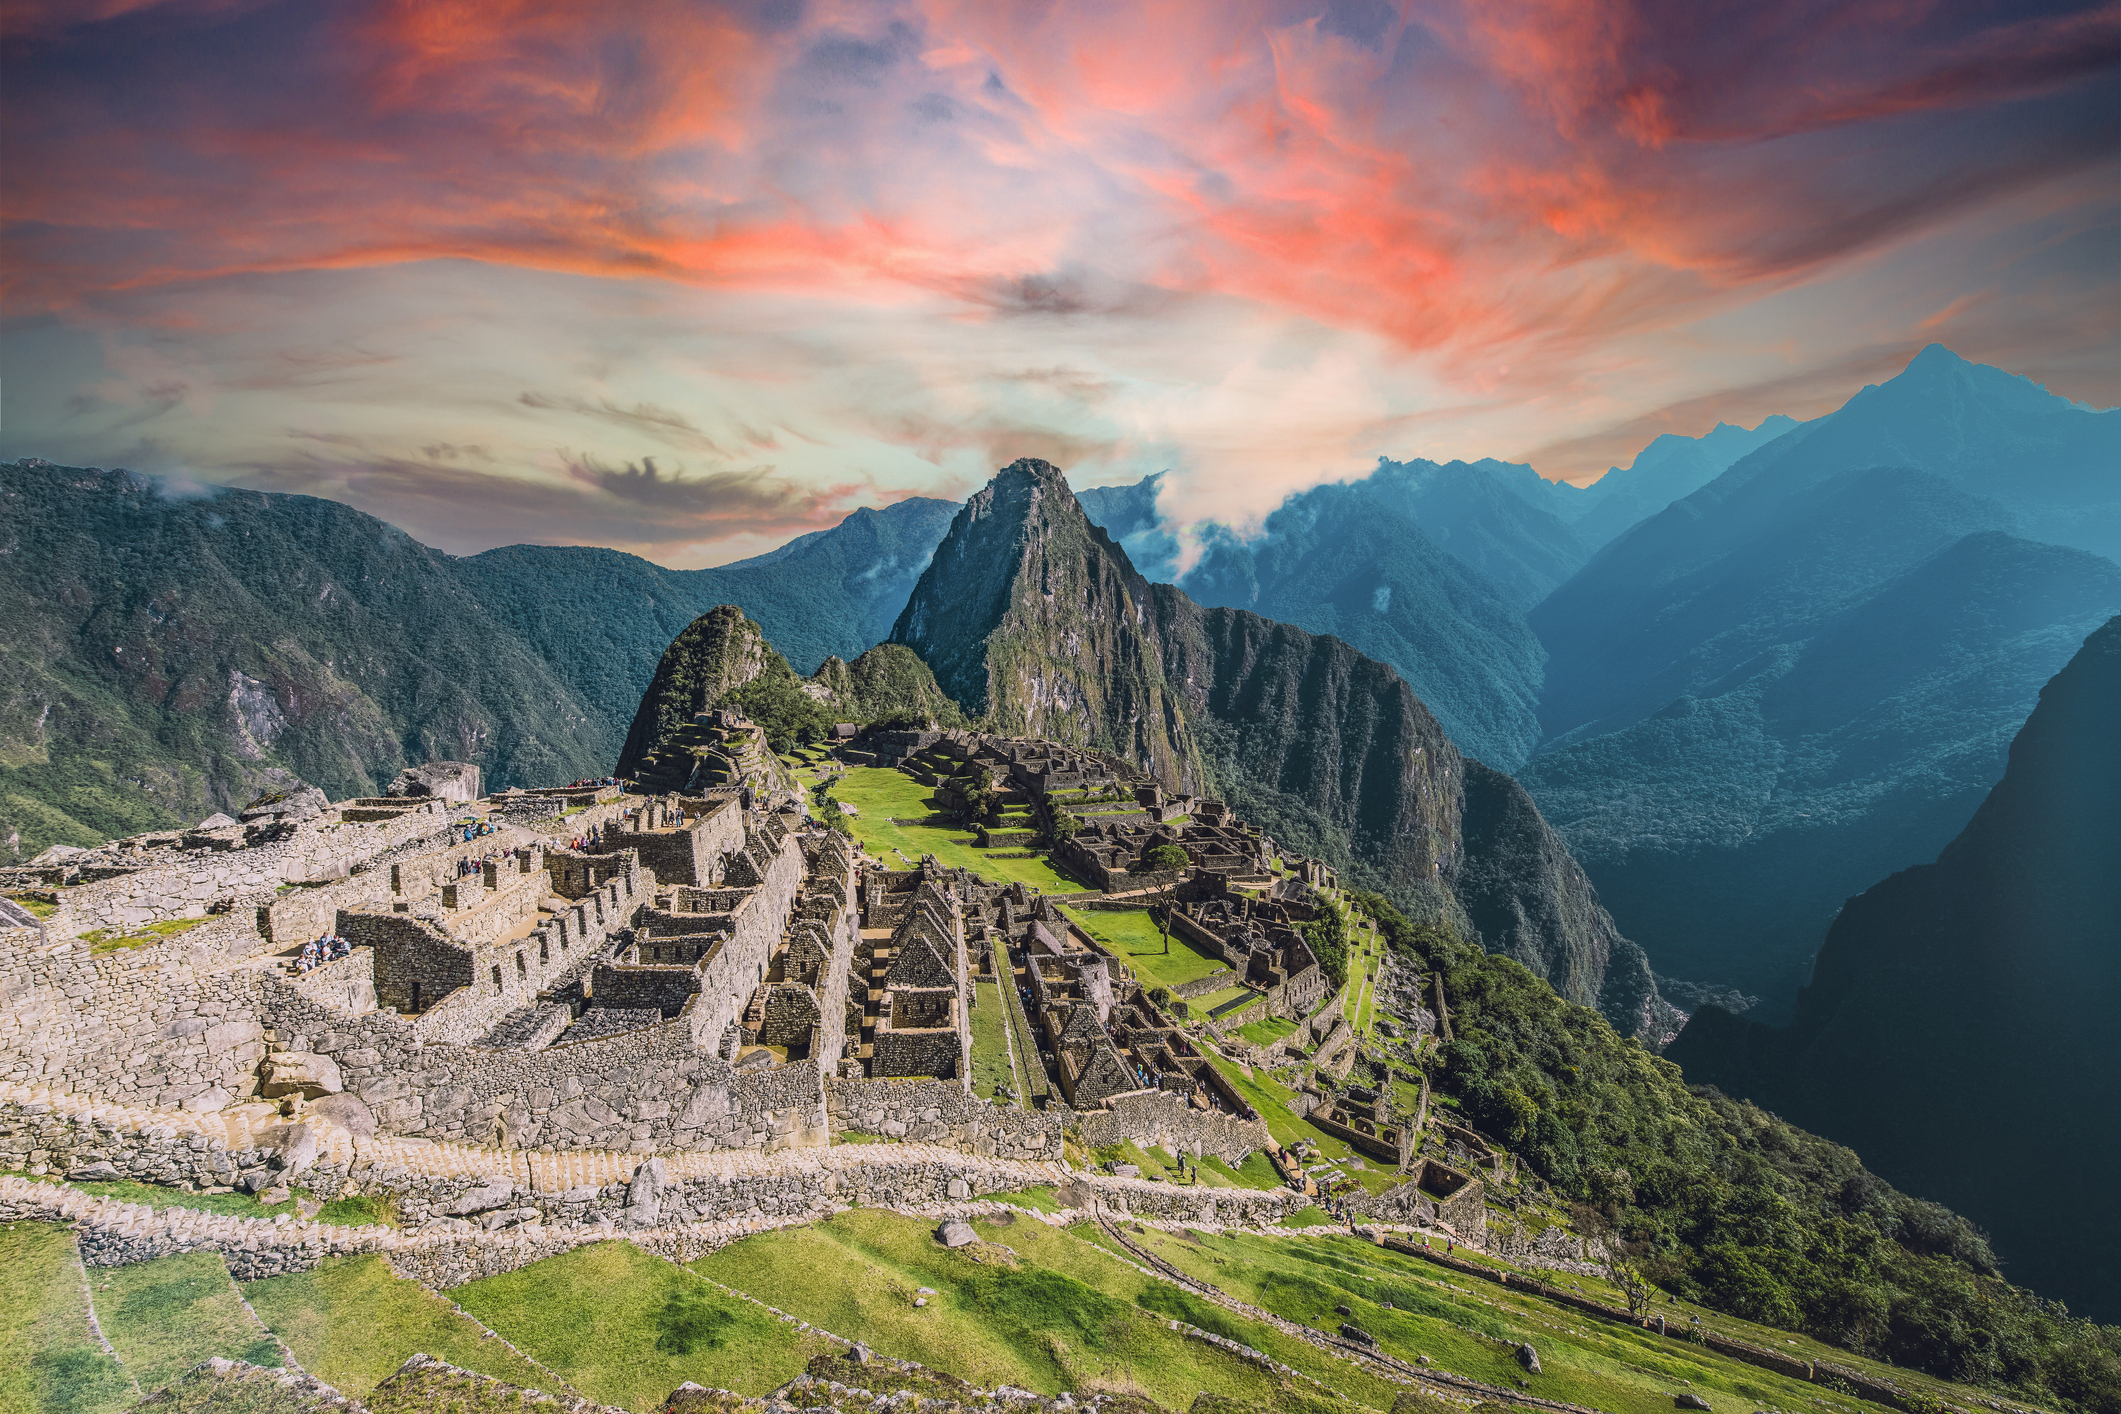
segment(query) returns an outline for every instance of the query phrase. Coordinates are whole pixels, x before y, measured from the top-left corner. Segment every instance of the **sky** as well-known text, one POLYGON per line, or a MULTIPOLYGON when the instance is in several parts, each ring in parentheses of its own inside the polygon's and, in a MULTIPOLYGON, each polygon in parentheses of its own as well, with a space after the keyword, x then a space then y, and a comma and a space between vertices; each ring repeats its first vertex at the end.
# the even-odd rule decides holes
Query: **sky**
POLYGON ((455 554, 516 542, 611 545, 677 568, 727 562, 907 495, 964 496, 1016 456, 1045 456, 1083 487, 1166 471, 1165 514, 1250 525, 1292 490, 1364 474, 1377 458, 1503 458, 1581 483, 1663 434, 1827 412, 1934 341, 2102 407, 2121 402, 2121 4, 1664 0, 1123 0, 827 0, 405 0, 11 0, 0 29, 0 454, 326 496, 360 506, 455 554))

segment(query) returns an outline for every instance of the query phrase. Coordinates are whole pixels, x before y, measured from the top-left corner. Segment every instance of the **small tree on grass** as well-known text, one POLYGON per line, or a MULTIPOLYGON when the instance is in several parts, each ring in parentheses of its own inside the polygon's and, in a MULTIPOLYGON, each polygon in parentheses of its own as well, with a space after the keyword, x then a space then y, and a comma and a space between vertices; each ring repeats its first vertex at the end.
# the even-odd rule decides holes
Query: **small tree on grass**
POLYGON ((1187 852, 1181 845, 1167 842, 1154 846, 1145 852, 1143 859, 1145 868, 1151 872, 1175 872, 1188 868, 1191 861, 1187 852))
POLYGON ((1062 844, 1075 837, 1082 829, 1082 822, 1078 817, 1066 811, 1056 811, 1051 818, 1050 833, 1056 845, 1062 844))

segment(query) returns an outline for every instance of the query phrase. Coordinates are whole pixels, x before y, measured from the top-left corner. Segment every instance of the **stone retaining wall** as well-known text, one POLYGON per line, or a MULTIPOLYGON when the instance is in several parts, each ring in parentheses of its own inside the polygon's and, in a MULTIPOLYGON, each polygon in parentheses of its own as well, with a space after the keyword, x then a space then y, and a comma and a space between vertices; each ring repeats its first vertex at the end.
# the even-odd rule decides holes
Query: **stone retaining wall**
POLYGON ((1077 1112, 1073 1119, 1085 1147, 1094 1148, 1129 1141, 1145 1146, 1158 1144, 1173 1154, 1187 1153, 1196 1158, 1212 1153, 1234 1167, 1258 1150, 1273 1148, 1274 1140, 1263 1121, 1194 1107, 1179 1095, 1153 1091, 1142 1091, 1114 1097, 1107 1108, 1077 1112))
POLYGON ((356 866, 403 844, 434 837, 448 828, 450 807, 435 801, 386 822, 339 824, 301 830, 291 838, 226 850, 183 851, 181 855, 120 876, 70 889, 50 931, 70 934, 98 929, 129 929, 172 919, 203 916, 214 901, 272 891, 284 883, 307 883, 346 878, 356 866))
POLYGON ((1025 1160, 1059 1160, 1062 1154, 1063 1118, 1057 1113, 1034 1113, 984 1101, 967 1093, 959 1082, 924 1079, 876 1079, 850 1080, 828 1077, 825 1081, 825 1102, 833 1134, 855 1133, 949 1145, 980 1156, 1025 1160))

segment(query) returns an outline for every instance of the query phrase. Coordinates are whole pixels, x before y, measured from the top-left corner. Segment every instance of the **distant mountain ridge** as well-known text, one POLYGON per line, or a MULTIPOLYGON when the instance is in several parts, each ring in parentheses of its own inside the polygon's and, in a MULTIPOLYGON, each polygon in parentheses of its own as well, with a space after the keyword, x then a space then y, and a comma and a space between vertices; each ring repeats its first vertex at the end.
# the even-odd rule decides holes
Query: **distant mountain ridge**
POLYGON ((1693 438, 1670 434, 1659 435, 1626 468, 1614 467, 1584 490, 1593 498, 1569 524, 1592 550, 1605 544, 1629 528, 1706 485, 1736 461, 1801 425, 1794 419, 1779 414, 1767 417, 1752 430, 1720 422, 1709 433, 1693 438))
POLYGON ((1580 870, 1513 780, 1465 758, 1399 675, 1340 641, 1235 608, 1202 606, 1171 585, 1150 585, 1110 536, 1090 523, 1058 468, 1029 458, 1005 468, 961 510, 892 633, 932 666, 942 687, 997 731, 1030 734, 1111 751, 1132 759, 1172 786, 1222 796, 1286 846, 1326 857, 1356 882, 1380 888, 1420 916, 1450 918, 1464 933, 1533 967, 1573 1000, 1598 1007, 1627 1031, 1656 1038, 1671 1021, 1640 950, 1618 934, 1580 870))
POLYGON ((2121 608, 2121 566, 2086 549, 2022 538, 2030 520, 2053 529, 2068 488, 2121 479, 2121 414, 2092 412, 1932 347, 1899 376, 1744 456, 1714 481, 1616 538, 1529 616, 1548 654, 1539 712, 1547 741, 1519 774, 1629 929, 1668 972, 1725 979, 1785 1007, 1840 901, 1875 878, 1937 853, 2002 773, 2006 746, 2042 686, 2089 631, 2121 608))
POLYGON ((2121 1155, 2121 1064, 2111 1040, 2121 998, 2121 617, 2095 630, 2050 682, 2009 747, 2008 768, 1966 825, 1932 862, 1897 872, 1850 900, 1833 924, 1791 1024, 1780 1031, 1703 1009, 1667 1052, 1695 1083, 1713 1083, 1843 1143, 1861 1142, 1867 1161, 1898 1185, 1953 1206, 1990 1230, 2014 1261, 2013 1278, 2068 1299, 2079 1314, 2110 1322, 2121 1316, 2121 1240, 2105 1217, 2121 1155))
POLYGON ((516 545, 457 559, 361 511, 318 498, 223 488, 179 496, 134 473, 21 463, 0 465, 5 551, 0 554, 0 619, 10 626, 0 665, 0 858, 192 823, 215 811, 239 809, 260 789, 295 775, 341 797, 376 793, 404 765, 440 758, 477 761, 494 787, 606 774, 666 645, 697 616, 721 602, 742 602, 780 648, 811 669, 832 655, 851 660, 884 635, 956 506, 922 498, 867 510, 752 561, 700 571, 673 571, 618 550, 516 545))

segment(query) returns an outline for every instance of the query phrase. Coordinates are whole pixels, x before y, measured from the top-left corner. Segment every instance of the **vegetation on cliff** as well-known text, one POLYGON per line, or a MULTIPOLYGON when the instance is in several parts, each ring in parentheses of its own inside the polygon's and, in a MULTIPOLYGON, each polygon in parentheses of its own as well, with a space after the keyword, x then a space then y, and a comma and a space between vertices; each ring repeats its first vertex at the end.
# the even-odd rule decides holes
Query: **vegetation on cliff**
POLYGON ((826 658, 812 680, 830 691, 826 704, 837 720, 888 726, 956 728, 965 724, 964 712, 943 691, 929 667, 916 653, 900 644, 886 643, 872 647, 849 663, 835 656, 826 658))
POLYGON ((12 463, 0 468, 0 621, 8 626, 0 666, 0 858, 34 854, 51 843, 87 844, 238 810, 263 788, 297 775, 339 798, 378 793, 403 765, 442 758, 478 762, 490 786, 545 783, 601 772, 610 739, 595 710, 465 588, 448 557, 347 506, 313 498, 230 490, 180 493, 130 473, 12 463))
POLYGON ((614 772, 624 778, 636 775, 646 759, 688 725, 697 713, 727 705, 763 728, 772 749, 779 754, 821 740, 834 722, 959 725, 963 717, 916 655, 901 647, 883 646, 862 655, 851 664, 829 657, 816 679, 801 678, 766 638, 763 628, 735 605, 722 605, 697 618, 670 642, 638 707, 614 772))

